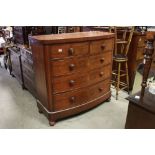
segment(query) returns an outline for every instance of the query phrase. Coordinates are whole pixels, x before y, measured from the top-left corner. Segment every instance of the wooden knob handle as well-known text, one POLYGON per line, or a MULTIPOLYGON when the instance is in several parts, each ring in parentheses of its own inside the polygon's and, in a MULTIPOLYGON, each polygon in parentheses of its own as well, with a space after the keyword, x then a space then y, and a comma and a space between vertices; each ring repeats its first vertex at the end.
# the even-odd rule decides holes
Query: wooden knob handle
POLYGON ((71 57, 74 53, 74 49, 73 48, 69 48, 68 52, 71 57))
POLYGON ((106 45, 104 44, 102 44, 101 47, 102 50, 104 50, 106 45))
POLYGON ((71 85, 69 86, 74 86, 75 82, 74 80, 70 80, 69 84, 71 85))
POLYGON ((70 97, 70 101, 71 103, 75 103, 76 99, 75 96, 71 96, 73 97, 70 97))
POLYGON ((100 87, 99 90, 101 93, 103 90, 103 88, 100 87))
POLYGON ((101 71, 99 75, 102 77, 104 75, 103 71, 102 73, 101 71))
POLYGON ((70 70, 74 70, 75 66, 74 64, 70 64, 69 66, 70 70))
POLYGON ((102 59, 101 57, 100 62, 103 63, 105 59, 103 57, 102 59))

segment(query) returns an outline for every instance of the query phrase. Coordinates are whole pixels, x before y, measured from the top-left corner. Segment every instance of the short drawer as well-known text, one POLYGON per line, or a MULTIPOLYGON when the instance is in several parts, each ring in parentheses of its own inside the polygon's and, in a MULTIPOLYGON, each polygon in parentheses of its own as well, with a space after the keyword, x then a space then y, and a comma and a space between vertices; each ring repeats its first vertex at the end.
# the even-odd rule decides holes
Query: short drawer
POLYGON ((106 51, 113 51, 114 43, 114 39, 105 39, 107 40, 93 41, 90 43, 90 52, 91 56, 93 54, 98 54, 102 53, 106 51))
POLYGON ((99 67, 109 64, 113 63, 112 62, 112 52, 105 52, 105 53, 97 55, 91 56, 90 55, 89 62, 89 67, 90 65, 89 69, 90 69, 93 70, 91 69, 101 68, 99 67))
POLYGON ((73 56, 78 56, 87 55, 89 50, 89 46, 88 42, 84 42, 86 43, 79 43, 65 44, 61 44, 55 45, 51 47, 49 47, 50 53, 50 57, 53 58, 61 58, 73 56))
POLYGON ((146 42, 144 41, 146 41, 146 37, 144 36, 139 36, 138 39, 138 47, 145 47, 146 46, 146 42))
POLYGON ((111 65, 107 65, 98 69, 93 70, 89 72, 89 84, 94 84, 98 82, 103 81, 103 80, 111 77, 112 70, 111 65))
POLYGON ((73 91, 65 93, 54 95, 54 110, 57 111, 66 109, 70 108, 86 103, 99 97, 104 95, 106 93, 110 91, 110 79, 101 82, 95 85, 89 87, 83 88, 85 89, 80 89, 76 91, 73 91))
POLYGON ((78 88, 80 88, 84 86, 88 85, 88 77, 87 73, 83 73, 79 74, 80 73, 76 73, 71 75, 66 76, 62 76, 54 78, 53 79, 53 91, 54 93, 58 93, 72 90, 78 88))
POLYGON ((88 67, 88 58, 82 58, 84 57, 79 58, 75 58, 75 57, 73 58, 68 58, 63 60, 51 61, 51 72, 53 72, 53 75, 56 76, 65 75, 74 73, 78 72, 82 72, 86 70, 88 67))
POLYGON ((139 60, 144 58, 144 52, 145 48, 141 47, 143 48, 137 48, 137 53, 136 60, 139 60))

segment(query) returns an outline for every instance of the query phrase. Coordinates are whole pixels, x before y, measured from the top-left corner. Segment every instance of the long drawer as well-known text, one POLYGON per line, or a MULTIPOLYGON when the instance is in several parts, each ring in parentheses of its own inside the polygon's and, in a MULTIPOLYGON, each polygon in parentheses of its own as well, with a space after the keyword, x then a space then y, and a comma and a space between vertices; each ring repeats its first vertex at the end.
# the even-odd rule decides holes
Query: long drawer
POLYGON ((53 92, 54 94, 57 93, 68 91, 75 89, 82 88, 80 87, 85 87, 96 83, 104 80, 105 79, 110 77, 111 75, 111 65, 106 65, 106 66, 93 70, 89 71, 89 73, 85 72, 83 73, 77 73, 70 75, 53 78, 53 92))
POLYGON ((54 95, 54 110, 57 111, 66 109, 80 105, 90 101, 95 98, 101 97, 102 96, 106 93, 110 91, 110 78, 92 86, 82 89, 65 93, 58 94, 54 95))
POLYGON ((89 50, 89 46, 88 42, 83 42, 85 43, 80 43, 64 44, 60 44, 48 47, 47 47, 50 53, 50 58, 54 59, 57 58, 61 58, 73 56, 81 56, 88 55, 89 50))

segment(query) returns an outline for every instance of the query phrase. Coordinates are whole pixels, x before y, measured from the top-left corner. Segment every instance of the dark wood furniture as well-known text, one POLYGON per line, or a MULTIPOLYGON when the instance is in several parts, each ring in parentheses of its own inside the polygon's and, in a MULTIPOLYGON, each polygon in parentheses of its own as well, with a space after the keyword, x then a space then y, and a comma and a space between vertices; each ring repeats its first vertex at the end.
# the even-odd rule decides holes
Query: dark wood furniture
POLYGON ((29 46, 29 42, 28 38, 29 34, 34 35, 38 35, 45 34, 45 29, 44 31, 43 26, 14 26, 13 29, 13 33, 14 43, 16 44, 20 44, 26 46, 24 47, 28 47, 29 46))
POLYGON ((136 72, 139 65, 139 64, 143 63, 144 53, 146 42, 146 34, 143 34, 139 32, 134 32, 130 46, 128 54, 128 60, 129 76, 129 90, 132 90, 133 88, 136 72))
POLYGON ((154 51, 153 43, 155 39, 155 32, 147 32, 147 37, 146 35, 147 40, 146 49, 145 47, 144 56, 144 67, 142 83, 141 85, 142 87, 141 91, 136 94, 131 96, 128 98, 129 102, 128 112, 126 122, 125 128, 133 129, 134 128, 155 128, 155 95, 151 94, 148 90, 148 87, 145 91, 145 89, 147 86, 147 80, 151 66, 153 53, 154 51), (137 100, 135 96, 139 96, 139 98, 137 100))
POLYGON ((16 78, 20 84, 21 84, 23 89, 27 89, 34 97, 36 97, 36 93, 35 86, 34 76, 33 63, 32 54, 31 50, 27 49, 23 46, 16 46, 8 48, 10 60, 11 62, 10 72, 13 77, 17 77, 16 78))
POLYGON ((31 32, 31 27, 28 27, 24 26, 26 27, 22 26, 14 26, 13 29, 13 35, 14 41, 17 45, 18 44, 28 45, 28 34, 32 33, 31 32))
POLYGON ((23 80, 24 88, 26 88, 35 98, 36 96, 35 83, 34 79, 34 75, 33 62, 32 53, 30 49, 27 49, 23 47, 23 49, 22 46, 20 49, 21 53, 21 63, 23 76, 23 80))
POLYGON ((55 35, 50 35, 34 36, 30 38, 34 62, 35 80, 36 84, 37 98, 37 104, 40 112, 42 112, 46 115, 49 120, 50 125, 54 125, 55 121, 69 116, 74 115, 92 108, 102 103, 106 100, 110 99, 111 95, 110 88, 110 83, 112 68, 112 53, 114 46, 114 34, 110 33, 98 32, 78 32, 76 33, 70 33, 55 35))
MULTIPOLYGON (((143 53, 144 53, 146 37, 146 33, 143 33, 135 31, 132 38, 128 54, 128 62, 129 78, 129 90, 132 90, 133 88, 136 72, 139 65, 140 64, 143 62, 143 57, 144 57, 143 53)), ((96 26, 86 26, 82 28, 82 31, 109 31, 109 27, 103 26, 98 27, 96 26)), ((115 64, 112 65, 114 65, 113 68, 115 68, 115 64)), ((124 80, 125 82, 125 79, 124 80)))
POLYGON ((23 79, 22 70, 21 61, 21 57, 20 48, 16 47, 11 47, 13 48, 8 48, 10 56, 11 64, 11 75, 16 77, 16 78, 18 81, 22 86, 22 88, 24 88, 23 79))
POLYGON ((143 103, 138 101, 140 100, 138 99, 136 99, 135 96, 140 96, 141 92, 139 92, 133 95, 128 98, 129 102, 128 111, 126 122, 125 128, 128 129, 144 129, 151 128, 155 129, 155 95, 150 94, 146 88, 145 94, 143 99, 143 103))

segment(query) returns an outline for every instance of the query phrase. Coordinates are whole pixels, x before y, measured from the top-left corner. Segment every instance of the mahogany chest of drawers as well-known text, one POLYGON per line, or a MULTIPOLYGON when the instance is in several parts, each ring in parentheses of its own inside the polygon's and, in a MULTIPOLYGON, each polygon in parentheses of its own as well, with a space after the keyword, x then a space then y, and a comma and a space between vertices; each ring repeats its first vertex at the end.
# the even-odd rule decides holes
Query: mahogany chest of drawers
POLYGON ((24 88, 26 88, 35 98, 36 96, 35 83, 34 79, 34 75, 33 62, 32 54, 31 50, 24 48, 19 49, 21 50, 21 60, 22 68, 23 78, 24 88))
POLYGON ((102 103, 107 100, 111 97, 110 86, 111 75, 112 69, 112 53, 114 45, 114 33, 99 32, 93 31, 95 32, 82 32, 61 34, 49 35, 36 36, 30 37, 30 41, 31 45, 34 63, 35 79, 36 88, 37 94, 37 104, 40 112, 42 112, 46 115, 49 120, 50 125, 54 125, 55 121, 69 116, 74 115, 92 108, 102 103))

